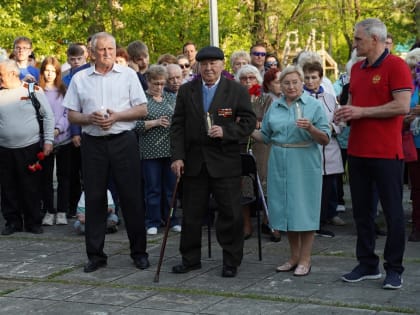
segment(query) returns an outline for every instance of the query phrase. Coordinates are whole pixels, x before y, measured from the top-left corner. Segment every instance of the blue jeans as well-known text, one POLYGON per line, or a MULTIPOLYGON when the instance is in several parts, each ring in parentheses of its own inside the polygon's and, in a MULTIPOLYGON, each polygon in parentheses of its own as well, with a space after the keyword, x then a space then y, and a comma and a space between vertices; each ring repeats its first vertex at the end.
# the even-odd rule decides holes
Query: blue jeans
MULTIPOLYGON (((159 227, 168 217, 171 200, 176 178, 175 174, 171 170, 171 161, 169 157, 168 158, 148 159, 142 161, 144 181, 144 188, 146 208, 146 218, 145 222, 146 228, 155 227, 159 227)), ((170 221, 170 226, 179 225, 178 220, 175 215, 175 208, 170 221)))
POLYGON ((384 252, 384 257, 385 261, 384 266, 385 270, 393 270, 400 274, 404 271, 402 263, 405 246, 405 231, 404 214, 402 204, 402 190, 403 184, 402 180, 403 160, 364 158, 349 156, 349 173, 350 187, 353 206, 353 214, 357 230, 357 242, 356 253, 358 261, 365 266, 376 268, 379 263, 379 257, 374 253, 376 240, 375 225, 376 209, 372 209, 372 203, 374 192, 374 187, 373 183, 375 183, 380 202, 381 202, 387 225, 387 237, 384 252))

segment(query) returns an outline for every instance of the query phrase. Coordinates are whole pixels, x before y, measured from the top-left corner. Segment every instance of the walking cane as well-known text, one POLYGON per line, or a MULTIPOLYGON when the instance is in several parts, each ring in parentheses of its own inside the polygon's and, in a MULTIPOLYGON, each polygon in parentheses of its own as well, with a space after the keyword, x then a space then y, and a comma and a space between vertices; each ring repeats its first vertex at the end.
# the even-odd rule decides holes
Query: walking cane
POLYGON ((173 214, 174 209, 176 200, 176 196, 180 179, 178 175, 176 181, 172 196, 171 202, 170 209, 166 223, 164 235, 161 247, 159 260, 156 272, 154 279, 154 282, 159 282, 159 276, 161 267, 163 260, 165 250, 168 236, 170 227, 170 220, 173 214))
MULTIPOLYGON (((263 207, 265 213, 268 219, 268 216, 269 218, 267 204, 265 198, 264 192, 262 186, 257 169, 256 170, 256 178, 258 189, 263 207)), ((261 234, 260 225, 260 217, 258 213, 257 218, 258 230, 259 236, 258 240, 259 244, 259 260, 262 260, 261 245, 261 241, 260 232, 261 234)), ((249 149, 248 152, 254 159, 255 161, 255 158, 253 154, 252 149, 249 149)), ((275 232, 274 231, 271 227, 271 232, 275 232)))

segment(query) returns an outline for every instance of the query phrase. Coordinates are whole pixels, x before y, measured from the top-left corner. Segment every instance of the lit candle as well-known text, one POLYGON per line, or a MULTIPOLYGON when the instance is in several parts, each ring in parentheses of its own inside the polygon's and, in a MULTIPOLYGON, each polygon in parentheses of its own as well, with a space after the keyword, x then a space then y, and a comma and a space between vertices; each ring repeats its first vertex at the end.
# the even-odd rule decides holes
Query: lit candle
MULTIPOLYGON (((347 125, 345 121, 341 120, 338 122, 338 126, 342 127, 346 127, 347 125)), ((341 105, 337 103, 337 110, 338 110, 342 107, 341 105)))
POLYGON ((209 130, 210 130, 212 126, 212 122, 211 118, 210 113, 207 112, 207 125, 209 130))
POLYGON ((301 107, 300 106, 299 102, 296 102, 295 106, 296 114, 295 112, 296 116, 296 120, 301 119, 303 118, 302 111, 301 107))

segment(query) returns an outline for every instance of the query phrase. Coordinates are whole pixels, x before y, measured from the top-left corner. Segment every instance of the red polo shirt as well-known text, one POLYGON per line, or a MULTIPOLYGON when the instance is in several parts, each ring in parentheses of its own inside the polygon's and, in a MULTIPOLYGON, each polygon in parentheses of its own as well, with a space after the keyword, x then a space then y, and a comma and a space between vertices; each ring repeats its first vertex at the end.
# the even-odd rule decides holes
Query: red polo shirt
MULTIPOLYGON (((386 49, 379 59, 371 66, 367 66, 366 60, 358 62, 352 67, 349 92, 351 93, 352 105, 356 106, 365 107, 378 106, 383 105, 393 100, 392 92, 411 91, 413 87, 411 73, 409 68, 402 58, 389 54, 386 49)), ((401 138, 403 115, 386 118, 365 118, 352 120, 348 146, 348 154, 359 157, 393 159, 403 159, 402 142, 402 136, 401 138)))

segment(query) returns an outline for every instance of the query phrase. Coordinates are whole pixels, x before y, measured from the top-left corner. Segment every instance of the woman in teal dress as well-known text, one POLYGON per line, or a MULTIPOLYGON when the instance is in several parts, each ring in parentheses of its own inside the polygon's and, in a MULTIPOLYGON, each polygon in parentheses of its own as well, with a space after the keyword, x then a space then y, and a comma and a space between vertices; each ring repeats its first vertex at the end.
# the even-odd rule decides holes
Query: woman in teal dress
POLYGON ((288 66, 280 75, 283 96, 273 103, 265 115, 262 124, 262 129, 254 131, 253 136, 257 141, 262 141, 267 144, 272 144, 269 157, 267 185, 269 221, 275 230, 286 231, 291 251, 291 256, 287 262, 275 269, 279 272, 294 271, 294 276, 303 276, 309 274, 311 267, 311 254, 315 230, 319 229, 322 180, 321 155, 318 146, 328 144, 330 136, 329 124, 321 103, 309 95, 303 92, 303 72, 299 66, 288 66))

